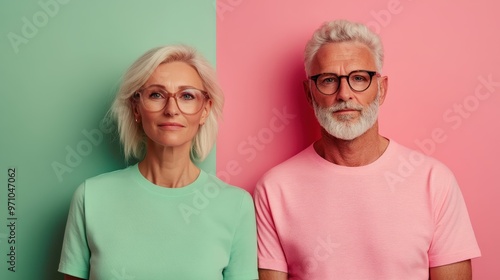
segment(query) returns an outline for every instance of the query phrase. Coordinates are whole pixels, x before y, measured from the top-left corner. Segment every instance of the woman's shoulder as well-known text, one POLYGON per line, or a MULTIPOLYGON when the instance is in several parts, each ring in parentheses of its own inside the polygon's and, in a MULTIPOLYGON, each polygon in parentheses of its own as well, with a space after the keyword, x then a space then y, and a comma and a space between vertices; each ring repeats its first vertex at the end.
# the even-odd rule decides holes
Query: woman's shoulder
POLYGON ((242 194, 244 193, 248 193, 246 190, 238 186, 232 185, 222 180, 215 175, 214 174, 203 171, 202 172, 207 179, 206 181, 208 185, 209 184, 216 185, 221 188, 226 189, 229 191, 233 191, 233 192, 242 194))
POLYGON ((212 174, 205 173, 206 180, 203 180, 204 184, 198 195, 200 199, 208 202, 213 201, 217 201, 215 208, 222 209, 234 209, 230 211, 223 211, 228 215, 232 216, 236 215, 239 216, 243 213, 253 213, 254 207, 252 196, 248 191, 241 187, 229 184, 223 181, 212 174))
POLYGON ((222 193, 225 195, 237 197, 245 197, 252 198, 249 192, 243 188, 238 186, 232 185, 223 181, 214 175, 203 171, 207 179, 205 181, 204 187, 204 191, 208 192, 217 193, 222 193))
POLYGON ((106 172, 89 178, 85 180, 85 186, 105 185, 120 184, 124 182, 130 181, 131 177, 134 173, 135 165, 129 166, 122 169, 106 172))

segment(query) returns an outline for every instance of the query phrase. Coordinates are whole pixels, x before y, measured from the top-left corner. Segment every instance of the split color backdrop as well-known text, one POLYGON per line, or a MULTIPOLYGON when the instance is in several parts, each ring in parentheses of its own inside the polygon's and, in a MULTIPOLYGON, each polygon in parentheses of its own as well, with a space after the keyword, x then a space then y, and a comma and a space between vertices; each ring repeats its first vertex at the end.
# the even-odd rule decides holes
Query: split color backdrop
MULTIPOLYGON (((496 265, 500 258, 499 191, 497 182, 500 135, 498 131, 500 96, 500 50, 498 6, 493 0, 480 0, 476 2, 395 0, 353 1, 322 0, 300 1, 272 0, 251 0, 125 1, 34 0, 30 1, 1 1, 0 6, 0 132, 0 279, 63 279, 56 271, 67 212, 72 193, 85 178, 125 166, 112 125, 104 117, 126 67, 148 48, 171 43, 186 43, 197 47, 217 68, 220 82, 227 98, 216 151, 201 166, 226 181, 252 192, 257 179, 268 169, 304 148, 317 138, 317 128, 311 110, 306 105, 301 83, 304 78, 302 55, 304 45, 316 27, 326 20, 343 18, 364 22, 381 35, 385 45, 386 57, 383 74, 389 76, 389 91, 385 104, 381 107, 380 126, 383 135, 441 160, 455 172, 465 198, 483 256, 473 261, 475 280, 500 279, 496 265)), ((411 163, 402 162, 402 176, 411 169, 411 163)))

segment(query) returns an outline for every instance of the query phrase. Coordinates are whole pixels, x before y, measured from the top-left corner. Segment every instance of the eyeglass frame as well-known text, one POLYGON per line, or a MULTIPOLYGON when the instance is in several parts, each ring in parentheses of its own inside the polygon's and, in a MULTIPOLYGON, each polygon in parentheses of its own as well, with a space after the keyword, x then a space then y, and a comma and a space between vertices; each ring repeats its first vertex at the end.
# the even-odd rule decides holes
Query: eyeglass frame
POLYGON ((348 75, 339 75, 335 73, 327 72, 321 73, 314 75, 308 77, 308 79, 312 80, 314 83, 318 91, 319 92, 324 95, 330 96, 336 94, 340 89, 341 82, 342 78, 346 78, 347 84, 348 84, 350 89, 355 92, 363 92, 367 90, 371 86, 373 79, 374 76, 379 77, 382 75, 376 71, 362 70, 353 70, 355 71, 351 71, 348 75), (326 74, 334 75, 338 77, 339 81, 337 88, 334 92, 329 94, 322 92, 319 88, 317 84, 317 80, 321 75, 325 75, 326 74), (357 90, 352 87, 349 80, 349 76, 356 72, 364 72, 368 74, 370 78, 370 81, 367 87, 363 90, 357 90))
POLYGON ((168 91, 162 86, 154 85, 148 86, 150 87, 137 89, 132 96, 133 99, 137 100, 136 96, 137 97, 142 100, 140 101, 146 110, 150 112, 159 112, 165 109, 168 103, 168 98, 173 98, 175 101, 176 105, 180 112, 187 115, 194 115, 198 113, 203 109, 203 105, 206 101, 210 99, 208 92, 194 87, 189 86, 187 87, 181 87, 181 89, 173 93, 172 93, 168 91), (185 113, 180 107, 178 103, 177 99, 175 95, 187 89, 193 89, 198 91, 202 93, 204 98, 203 103, 199 110, 193 113, 185 113), (144 100, 140 97, 142 97, 142 91, 148 88, 153 86, 161 89, 162 93, 166 93, 167 95, 165 96, 166 100, 165 104, 161 109, 154 111, 156 110, 147 110, 145 105, 144 104, 144 100))

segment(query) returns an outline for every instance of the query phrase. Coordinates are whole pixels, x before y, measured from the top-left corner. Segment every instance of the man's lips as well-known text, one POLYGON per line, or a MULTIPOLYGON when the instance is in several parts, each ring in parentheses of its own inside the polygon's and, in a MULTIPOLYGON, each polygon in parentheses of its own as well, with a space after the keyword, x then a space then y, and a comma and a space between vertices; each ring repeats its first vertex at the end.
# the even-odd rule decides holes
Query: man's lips
POLYGON ((339 109, 341 110, 337 110, 332 113, 348 113, 355 112, 359 112, 359 110, 355 109, 339 109))

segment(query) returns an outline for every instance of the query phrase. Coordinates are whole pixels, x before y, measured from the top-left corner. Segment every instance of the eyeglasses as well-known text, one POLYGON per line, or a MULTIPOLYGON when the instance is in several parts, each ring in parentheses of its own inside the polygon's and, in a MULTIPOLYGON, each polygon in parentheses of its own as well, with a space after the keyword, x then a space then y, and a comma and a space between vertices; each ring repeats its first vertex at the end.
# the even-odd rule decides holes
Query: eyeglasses
POLYGON ((207 92, 194 88, 184 88, 174 93, 167 92, 164 88, 157 86, 149 86, 151 87, 144 88, 137 91, 134 96, 135 99, 139 98, 145 110, 152 112, 157 112, 163 110, 166 106, 170 97, 173 97, 179 110, 183 113, 189 115, 198 113, 202 108, 205 102, 209 97, 207 92))
POLYGON ((374 71, 361 70, 351 71, 348 75, 339 75, 332 73, 323 73, 308 77, 313 80, 319 92, 325 95, 333 95, 339 90, 341 81, 342 78, 346 78, 348 84, 351 89, 356 92, 362 92, 366 90, 370 87, 372 80, 373 76, 380 76, 380 74, 374 71))

